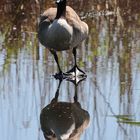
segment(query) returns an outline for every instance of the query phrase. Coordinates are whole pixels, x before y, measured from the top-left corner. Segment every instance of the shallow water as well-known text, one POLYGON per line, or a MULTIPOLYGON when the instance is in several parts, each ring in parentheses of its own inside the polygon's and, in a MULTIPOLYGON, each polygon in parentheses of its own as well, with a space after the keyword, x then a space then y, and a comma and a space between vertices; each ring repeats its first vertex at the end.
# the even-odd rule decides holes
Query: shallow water
MULTIPOLYGON (((81 48, 77 49, 78 55, 77 60, 78 64, 87 74, 87 79, 79 83, 77 92, 78 100, 81 105, 90 115, 90 123, 81 136, 81 140, 140 140, 140 112, 139 108, 140 100, 140 40, 140 17, 138 5, 129 5, 127 10, 123 9, 123 3, 117 6, 123 11, 120 16, 109 15, 111 16, 100 15, 100 10, 105 5, 97 5, 92 1, 88 0, 86 5, 83 1, 77 3, 78 7, 71 1, 68 3, 75 8, 80 15, 85 15, 84 20, 88 23, 90 32, 87 40, 83 43, 81 48), (94 10, 97 11, 94 15, 91 8, 98 6, 94 10), (86 14, 90 11, 93 14, 86 14), (84 10, 84 14, 80 12, 84 10)), ((45 7, 51 7, 48 0, 40 11, 39 5, 34 2, 31 9, 30 4, 24 3, 20 10, 16 13, 6 10, 7 6, 12 7, 10 3, 8 4, 3 3, 1 6, 0 33, 0 115, 0 139, 5 140, 32 140, 43 140, 44 138, 40 126, 40 113, 42 108, 49 104, 55 95, 59 81, 54 79, 51 75, 57 72, 57 67, 51 54, 42 46, 38 43, 37 34, 37 21, 40 12, 42 12, 45 7), (21 19, 13 16, 19 14, 21 19), (5 15, 1 12, 4 8, 5 15), (26 12, 24 8, 27 8, 26 12)), ((73 102, 74 92, 75 94, 74 84, 68 81, 64 80, 61 85, 60 90, 59 101, 73 102)), ((59 57, 62 68, 65 71, 69 70, 73 64, 73 58, 72 53, 69 51, 65 52, 59 53, 59 57)))

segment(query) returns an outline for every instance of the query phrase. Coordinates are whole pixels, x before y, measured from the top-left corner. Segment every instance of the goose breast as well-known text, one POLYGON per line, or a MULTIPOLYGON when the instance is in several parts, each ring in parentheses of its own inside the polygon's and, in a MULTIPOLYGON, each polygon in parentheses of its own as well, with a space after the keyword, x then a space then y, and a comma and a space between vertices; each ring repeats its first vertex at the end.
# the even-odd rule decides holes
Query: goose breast
POLYGON ((46 33, 47 39, 46 38, 46 43, 48 47, 49 48, 53 49, 57 51, 60 51, 69 49, 73 46, 71 46, 73 33, 73 27, 69 25, 65 19, 63 18, 59 18, 61 19, 55 19, 52 24, 51 23, 46 33))

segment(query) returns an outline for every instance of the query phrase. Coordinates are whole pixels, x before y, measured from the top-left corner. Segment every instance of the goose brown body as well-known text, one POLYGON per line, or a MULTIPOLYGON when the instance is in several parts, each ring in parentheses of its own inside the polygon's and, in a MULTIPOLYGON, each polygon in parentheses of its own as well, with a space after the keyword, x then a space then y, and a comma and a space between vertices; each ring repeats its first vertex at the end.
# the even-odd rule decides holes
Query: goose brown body
POLYGON ((86 23, 80 20, 79 16, 77 14, 70 6, 66 6, 66 10, 64 14, 62 14, 60 18, 56 19, 57 9, 58 8, 50 8, 47 10, 42 14, 39 26, 39 39, 41 43, 41 44, 50 49, 52 49, 56 51, 61 51, 71 49, 80 45, 83 40, 85 40, 88 35, 88 27, 86 23))

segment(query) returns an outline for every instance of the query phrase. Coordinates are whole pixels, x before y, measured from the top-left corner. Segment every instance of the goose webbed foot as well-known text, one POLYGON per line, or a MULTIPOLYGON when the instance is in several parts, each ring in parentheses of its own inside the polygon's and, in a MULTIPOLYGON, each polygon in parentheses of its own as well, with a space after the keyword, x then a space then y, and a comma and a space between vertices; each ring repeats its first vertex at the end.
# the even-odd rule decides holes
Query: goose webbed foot
POLYGON ((82 77, 71 77, 66 79, 66 80, 71 82, 75 85, 77 85, 82 81, 83 81, 88 77, 86 76, 82 77))
POLYGON ((72 68, 72 69, 66 72, 67 74, 72 75, 69 77, 75 77, 82 78, 86 78, 87 77, 86 73, 82 70, 76 65, 72 68))
POLYGON ((55 74, 56 75, 53 75, 55 79, 61 80, 66 79, 71 77, 71 74, 62 72, 61 70, 60 72, 55 74))

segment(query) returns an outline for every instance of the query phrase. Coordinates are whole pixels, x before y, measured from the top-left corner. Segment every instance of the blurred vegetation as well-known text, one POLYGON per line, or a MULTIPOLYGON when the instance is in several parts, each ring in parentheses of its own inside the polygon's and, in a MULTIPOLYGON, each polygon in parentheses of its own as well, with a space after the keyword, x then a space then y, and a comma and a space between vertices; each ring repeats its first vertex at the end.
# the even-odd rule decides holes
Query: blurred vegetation
MULTIPOLYGON (((140 125, 139 119, 131 118, 133 117, 128 114, 133 114, 132 102, 134 102, 132 96, 135 77, 137 77, 137 73, 140 72, 140 7, 140 2, 135 0, 76 0, 68 0, 68 5, 72 6, 81 17, 86 21, 89 26, 89 36, 87 40, 83 43, 83 47, 81 49, 77 49, 78 53, 78 57, 77 59, 80 67, 84 67, 85 70, 94 74, 95 75, 91 78, 96 80, 101 78, 100 76, 106 75, 106 72, 109 68, 113 76, 114 69, 117 69, 118 75, 116 81, 119 79, 118 87, 120 91, 119 101, 120 111, 118 114, 127 114, 129 115, 114 115, 118 123, 121 123, 133 125, 140 125), (104 73, 100 75, 99 73, 104 73)), ((43 66, 42 70, 39 64, 37 64, 38 68, 38 71, 42 71, 37 75, 40 75, 44 69, 50 73, 57 72, 55 63, 50 63, 51 58, 47 49, 39 46, 38 38, 37 37, 38 23, 40 15, 44 10, 52 6, 55 6, 54 0, 0 0, 0 68, 0 78, 5 79, 4 74, 6 74, 10 71, 10 67, 14 58, 14 63, 16 63, 16 71, 21 73, 25 70, 21 70, 22 67, 17 65, 22 65, 21 60, 29 58, 24 58, 28 52, 35 65, 36 61, 40 59, 43 66), (21 54, 21 51, 23 56, 19 59, 20 63, 17 63, 17 61, 21 54), (43 48, 43 50, 39 48, 43 48)), ((61 56, 62 58, 61 64, 64 70, 65 71, 71 67, 73 59, 72 53, 63 52, 61 56)), ((107 78, 106 79, 103 77, 101 82, 106 85, 105 83, 107 78)), ((43 92, 48 91, 47 86, 44 86, 43 92)), ((27 68, 27 77, 29 77, 30 73, 27 68)), ((113 82, 109 88, 113 88, 113 82)), ((36 68, 33 65, 33 72, 36 68)), ((41 83, 41 79, 37 81, 41 83)), ((5 85, 5 89, 7 89, 7 85, 5 85)), ((49 86, 52 87, 52 82, 49 86)), ((10 78, 8 80, 11 84, 10 78)), ((30 63, 28 65, 30 68, 30 63)), ((93 103, 96 105, 96 102, 93 103)))
MULTIPOLYGON (((5 34, 5 38, 6 40, 10 38, 11 39, 16 37, 22 32, 36 32, 39 18, 39 15, 46 9, 50 7, 55 5, 53 0, 20 0, 1 0, 0 3, 0 17, 1 15, 0 24, 0 31, 5 34)), ((138 14, 140 5, 136 0, 132 1, 126 0, 121 1, 117 0, 109 1, 111 0, 88 0, 86 1, 82 0, 72 1, 74 0, 69 0, 67 4, 71 6, 80 14, 81 12, 86 14, 88 12, 101 12, 109 10, 110 11, 116 11, 119 17, 117 18, 118 22, 121 22, 118 24, 128 24, 128 19, 132 22, 134 22, 138 15, 135 15, 136 13, 138 14), (129 15, 130 16, 132 17, 130 19, 129 15), (133 17, 134 14, 135 16, 133 17), (125 23, 122 22, 127 22, 125 23)), ((93 17, 94 19, 94 13, 93 15, 92 19, 93 17)))
POLYGON ((132 115, 115 115, 114 117, 116 118, 118 123, 122 123, 134 126, 140 126, 140 121, 136 121, 136 120, 132 118, 132 115))

